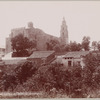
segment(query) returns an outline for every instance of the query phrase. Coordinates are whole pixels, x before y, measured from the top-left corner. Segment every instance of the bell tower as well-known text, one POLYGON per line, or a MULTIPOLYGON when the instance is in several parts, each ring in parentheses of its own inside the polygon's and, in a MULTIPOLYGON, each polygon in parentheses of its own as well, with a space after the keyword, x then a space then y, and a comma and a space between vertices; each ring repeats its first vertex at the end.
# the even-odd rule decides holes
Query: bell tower
POLYGON ((66 22, 64 16, 63 19, 60 32, 60 36, 61 44, 65 44, 63 45, 68 44, 68 32, 66 22))

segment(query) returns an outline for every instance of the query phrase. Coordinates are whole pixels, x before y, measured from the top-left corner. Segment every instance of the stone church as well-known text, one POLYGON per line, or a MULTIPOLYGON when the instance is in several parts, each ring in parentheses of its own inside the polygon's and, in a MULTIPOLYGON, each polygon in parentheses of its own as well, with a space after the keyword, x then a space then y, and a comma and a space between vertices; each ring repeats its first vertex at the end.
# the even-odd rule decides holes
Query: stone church
POLYGON ((31 40, 36 40, 37 42, 37 48, 36 46, 37 50, 44 51, 42 50, 47 50, 47 44, 45 44, 51 40, 56 40, 60 42, 58 43, 64 44, 68 44, 68 32, 66 22, 64 18, 63 19, 61 27, 60 36, 61 37, 56 37, 48 34, 42 31, 41 29, 35 28, 34 27, 32 22, 29 22, 27 28, 24 27, 20 28, 13 29, 12 28, 11 33, 7 39, 6 37, 6 53, 12 52, 13 50, 12 49, 11 42, 11 38, 12 38, 18 35, 19 34, 24 34, 24 36, 29 38, 31 40))

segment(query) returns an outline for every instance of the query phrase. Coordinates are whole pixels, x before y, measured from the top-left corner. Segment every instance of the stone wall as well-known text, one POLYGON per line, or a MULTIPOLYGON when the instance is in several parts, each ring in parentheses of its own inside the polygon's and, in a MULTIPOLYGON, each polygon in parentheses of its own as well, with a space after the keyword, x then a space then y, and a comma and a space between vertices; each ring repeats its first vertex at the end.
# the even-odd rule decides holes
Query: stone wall
POLYGON ((36 46, 37 50, 47 50, 47 45, 45 44, 51 40, 51 39, 55 39, 59 41, 59 38, 55 37, 56 36, 49 35, 44 32, 40 29, 32 27, 27 27, 29 28, 22 27, 24 28, 19 28, 13 29, 11 30, 11 34, 9 36, 6 40, 6 53, 8 53, 12 51, 11 41, 11 37, 12 38, 16 36, 21 33, 22 34, 24 34, 24 36, 29 38, 31 40, 36 40, 37 42, 37 48, 36 46))
POLYGON ((11 38, 15 37, 16 36, 21 33, 22 34, 24 34, 24 36, 29 38, 31 40, 36 40, 37 41, 37 45, 36 49, 39 50, 47 50, 47 44, 46 43, 53 39, 53 40, 57 40, 58 41, 62 44, 68 44, 68 32, 66 23, 65 19, 63 19, 60 33, 60 37, 59 38, 51 35, 47 34, 40 29, 36 28, 33 27, 33 23, 31 22, 29 22, 27 28, 24 27, 20 28, 13 29, 11 30, 11 34, 9 36, 6 40, 6 53, 8 53, 12 51, 11 42, 11 38))

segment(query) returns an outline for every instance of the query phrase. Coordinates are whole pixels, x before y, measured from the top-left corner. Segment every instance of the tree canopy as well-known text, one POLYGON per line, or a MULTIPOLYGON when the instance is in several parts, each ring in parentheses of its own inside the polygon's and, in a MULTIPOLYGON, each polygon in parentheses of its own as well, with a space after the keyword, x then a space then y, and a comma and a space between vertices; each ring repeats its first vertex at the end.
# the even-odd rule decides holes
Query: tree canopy
MULTIPOLYGON (((47 44, 47 50, 56 50, 59 49, 59 41, 57 40, 51 39, 53 40, 51 40, 45 44, 47 44), (58 49, 56 49, 56 48, 57 48, 58 49)), ((58 50, 58 51, 59 51, 60 50, 58 50)))
POLYGON ((97 46, 97 41, 93 41, 92 44, 92 45, 94 49, 94 52, 97 46))
POLYGON ((82 47, 85 51, 89 51, 90 38, 91 37, 86 36, 88 37, 84 36, 82 40, 82 47))
POLYGON ((97 47, 100 52, 100 40, 97 44, 97 47))
POLYGON ((70 42, 70 51, 80 51, 81 49, 81 44, 74 41, 75 42, 70 42))
POLYGON ((23 34, 20 34, 16 36, 11 39, 11 42, 12 48, 17 54, 18 55, 23 56, 27 56, 28 54, 29 49, 35 48, 36 46, 36 41, 34 40, 30 41, 26 36, 25 38, 23 34))

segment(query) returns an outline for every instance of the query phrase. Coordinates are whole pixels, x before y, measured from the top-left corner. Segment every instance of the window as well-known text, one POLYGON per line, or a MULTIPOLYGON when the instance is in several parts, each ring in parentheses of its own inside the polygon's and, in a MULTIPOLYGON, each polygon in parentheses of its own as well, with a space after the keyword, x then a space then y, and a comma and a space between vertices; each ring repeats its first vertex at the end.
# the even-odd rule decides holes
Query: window
POLYGON ((70 57, 68 57, 68 59, 73 59, 70 57))
POLYGON ((80 61, 77 61, 77 65, 80 65, 80 61))
POLYGON ((68 66, 71 66, 71 63, 73 62, 69 61, 68 62, 68 66))
POLYGON ((65 59, 67 59, 66 56, 65 59))

